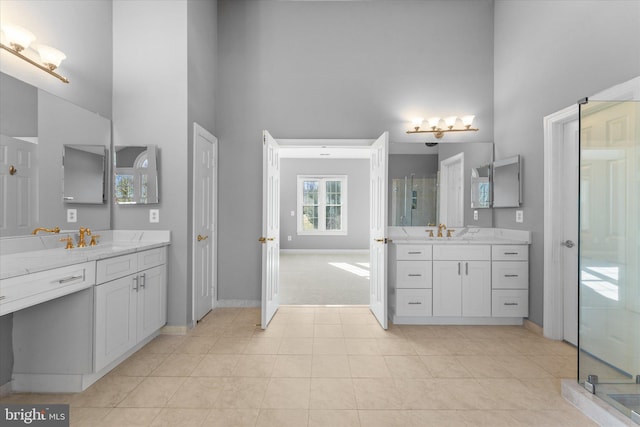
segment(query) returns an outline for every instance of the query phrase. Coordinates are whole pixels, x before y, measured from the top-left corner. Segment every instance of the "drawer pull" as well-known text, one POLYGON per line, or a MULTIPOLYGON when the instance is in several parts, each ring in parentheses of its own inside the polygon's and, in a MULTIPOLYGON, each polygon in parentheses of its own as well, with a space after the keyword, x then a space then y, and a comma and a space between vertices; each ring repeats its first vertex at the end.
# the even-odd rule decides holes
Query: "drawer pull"
POLYGON ((515 274, 505 274, 504 277, 511 278, 515 277, 519 277, 519 275, 515 274))
POLYGON ((504 255, 519 255, 519 252, 504 252, 504 255))
POLYGON ((409 305, 420 305, 423 303, 421 302, 408 302, 409 305))
POLYGON ((80 276, 71 276, 61 279, 58 280, 58 283, 61 284, 67 283, 75 280, 82 279, 85 277, 82 275, 78 275, 80 276))
POLYGON ((421 274, 408 274, 409 277, 420 277, 423 275, 421 274))
POLYGON ((507 306, 516 306, 520 304, 513 302, 512 302, 505 302, 504 305, 507 306))
POLYGON ((423 253, 420 251, 409 251, 408 254, 414 255, 418 255, 423 253))

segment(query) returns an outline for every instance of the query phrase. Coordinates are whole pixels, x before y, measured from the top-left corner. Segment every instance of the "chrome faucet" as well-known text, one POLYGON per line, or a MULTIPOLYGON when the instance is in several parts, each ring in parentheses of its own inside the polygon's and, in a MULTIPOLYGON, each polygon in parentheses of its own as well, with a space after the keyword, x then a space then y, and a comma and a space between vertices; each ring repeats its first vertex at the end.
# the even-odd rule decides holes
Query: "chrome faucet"
POLYGON ((445 230, 446 230, 446 225, 441 223, 438 226, 438 230, 437 237, 441 238, 442 237, 443 237, 442 231, 445 230))
POLYGON ((77 247, 81 248, 82 247, 86 247, 85 236, 85 232, 87 236, 91 236, 91 232, 90 228, 80 227, 79 231, 79 235, 77 247))

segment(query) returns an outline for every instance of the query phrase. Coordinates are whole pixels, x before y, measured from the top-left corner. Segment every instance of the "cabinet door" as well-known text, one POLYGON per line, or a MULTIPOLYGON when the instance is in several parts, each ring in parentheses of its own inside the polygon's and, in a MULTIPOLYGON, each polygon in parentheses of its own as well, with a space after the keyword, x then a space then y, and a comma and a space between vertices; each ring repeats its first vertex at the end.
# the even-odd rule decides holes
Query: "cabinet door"
POLYGON ((161 265, 138 273, 140 289, 138 294, 137 309, 137 337, 139 342, 163 326, 166 322, 166 265, 161 265))
POLYGON ((131 275, 97 286, 95 292, 95 365, 93 370, 97 372, 119 357, 136 344, 136 301, 137 297, 136 284, 136 275, 131 275))
POLYGON ((487 317, 491 316, 491 263, 488 261, 462 261, 462 316, 467 317, 487 317))
POLYGON ((461 316, 461 299, 462 293, 461 282, 462 266, 463 262, 457 261, 433 261, 433 316, 461 316))

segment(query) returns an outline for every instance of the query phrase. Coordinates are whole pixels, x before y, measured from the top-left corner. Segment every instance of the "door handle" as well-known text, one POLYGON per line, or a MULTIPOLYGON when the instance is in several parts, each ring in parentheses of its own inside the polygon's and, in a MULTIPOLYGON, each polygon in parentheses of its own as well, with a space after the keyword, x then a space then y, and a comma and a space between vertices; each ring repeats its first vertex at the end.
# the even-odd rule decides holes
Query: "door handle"
POLYGON ((569 248, 573 248, 575 245, 575 243, 571 240, 567 240, 560 243, 561 245, 566 247, 569 248))
POLYGON ((276 239, 272 237, 270 238, 260 237, 258 240, 259 242, 264 244, 265 243, 268 241, 273 241, 276 239))
POLYGON ((146 273, 142 273, 140 277, 141 280, 139 286, 144 289, 146 286, 146 273))
POLYGON ((203 236, 199 234, 197 236, 197 240, 198 242, 208 239, 209 236, 207 235, 208 236, 203 236))
POLYGON ((386 244, 390 242, 390 240, 386 238, 381 238, 383 239, 374 239, 374 241, 380 243, 384 243, 386 244))

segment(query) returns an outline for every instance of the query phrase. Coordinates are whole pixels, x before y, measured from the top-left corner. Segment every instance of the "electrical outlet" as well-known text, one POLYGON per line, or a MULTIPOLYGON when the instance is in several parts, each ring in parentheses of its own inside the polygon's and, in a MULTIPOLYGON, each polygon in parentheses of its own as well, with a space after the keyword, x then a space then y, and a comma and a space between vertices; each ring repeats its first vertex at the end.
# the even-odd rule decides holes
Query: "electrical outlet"
POLYGON ((523 210, 516 210, 516 222, 519 223, 523 223, 523 210))
POLYGON ((293 211, 290 211, 290 216, 294 217, 295 215, 295 211, 291 210, 293 211))
POLYGON ((149 212, 149 222, 152 223, 159 223, 159 209, 150 209, 149 212))
POLYGON ((67 209, 67 222, 70 223, 76 223, 77 221, 77 209, 67 209))
POLYGON ((479 211, 475 210, 473 212, 473 217, 474 221, 477 221, 478 219, 478 212, 479 211))
POLYGON ((288 235, 287 238, 288 241, 292 241, 292 236, 290 235, 288 235))

